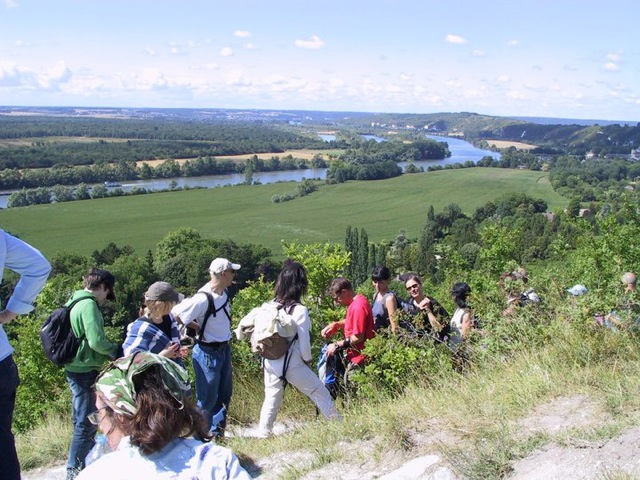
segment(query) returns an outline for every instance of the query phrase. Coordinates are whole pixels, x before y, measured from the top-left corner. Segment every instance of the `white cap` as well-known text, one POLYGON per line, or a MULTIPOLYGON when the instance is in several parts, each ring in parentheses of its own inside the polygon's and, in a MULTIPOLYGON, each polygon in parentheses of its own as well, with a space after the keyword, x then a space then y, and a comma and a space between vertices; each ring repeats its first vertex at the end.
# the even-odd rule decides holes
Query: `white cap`
POLYGON ((575 285, 569 289, 567 289, 567 293, 568 292, 574 296, 579 296, 584 294, 587 292, 587 288, 583 285, 579 284, 575 285))
POLYGON ((227 270, 238 270, 242 267, 240 264, 235 264, 224 258, 217 258, 212 261, 209 268, 209 272, 213 274, 219 274, 227 270))

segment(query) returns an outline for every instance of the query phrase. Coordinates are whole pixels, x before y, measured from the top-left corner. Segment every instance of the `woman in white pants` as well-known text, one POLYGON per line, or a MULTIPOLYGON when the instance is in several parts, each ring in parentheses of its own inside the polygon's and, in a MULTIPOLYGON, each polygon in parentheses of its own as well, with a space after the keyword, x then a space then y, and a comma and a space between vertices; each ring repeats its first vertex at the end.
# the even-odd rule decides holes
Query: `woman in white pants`
POLYGON ((275 301, 283 305, 285 314, 290 316, 297 326, 297 336, 291 344, 287 355, 275 360, 264 359, 264 372, 265 398, 261 410, 258 436, 265 437, 271 435, 275 419, 284 399, 285 381, 282 377, 285 361, 288 363, 284 377, 287 383, 292 385, 311 399, 323 415, 330 419, 341 420, 342 416, 337 410, 328 390, 308 364, 313 360, 311 355, 310 334, 311 324, 307 308, 300 303, 302 297, 306 292, 308 284, 305 267, 297 262, 287 260, 277 279, 275 286, 275 301))

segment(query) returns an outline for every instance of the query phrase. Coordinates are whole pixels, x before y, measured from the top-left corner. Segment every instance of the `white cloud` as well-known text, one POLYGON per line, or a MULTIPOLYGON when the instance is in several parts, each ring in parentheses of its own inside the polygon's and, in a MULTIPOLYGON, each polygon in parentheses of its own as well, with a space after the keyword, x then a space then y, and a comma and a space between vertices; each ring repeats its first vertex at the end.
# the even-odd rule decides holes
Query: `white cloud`
POLYGON ((472 53, 473 56, 481 57, 485 57, 486 55, 486 53, 482 50, 477 50, 479 49, 475 50, 472 53))
POLYGON ((307 40, 296 39, 294 43, 296 47, 308 49, 317 49, 322 48, 326 43, 316 35, 313 35, 307 40))
POLYGON ((241 70, 231 70, 226 73, 225 78, 225 84, 232 86, 249 86, 253 83, 249 80, 251 79, 246 78, 241 70))
POLYGON ((449 34, 445 36, 445 41, 449 43, 456 44, 466 44, 467 40, 463 37, 457 35, 449 34))
POLYGON ((248 31, 237 30, 234 32, 234 36, 241 38, 246 38, 251 37, 251 33, 248 31))
POLYGON ((18 3, 14 0, 3 0, 3 2, 4 6, 8 9, 16 8, 18 7, 18 3))
POLYGON ((234 56, 234 53, 231 47, 224 47, 220 50, 219 54, 224 57, 234 56))
POLYGON ((606 71, 613 72, 617 71, 619 70, 619 66, 616 63, 612 62, 607 62, 603 67, 606 71))
POLYGON ((146 47, 144 51, 147 55, 151 56, 155 56, 157 55, 157 51, 151 47, 146 47))
POLYGON ((167 88, 169 84, 163 72, 157 69, 145 69, 142 74, 137 77, 137 88, 144 90, 162 90, 167 88))
POLYGON ((15 63, 6 63, 0 62, 0 87, 15 87, 24 85, 25 83, 29 83, 33 76, 32 74, 22 69, 15 63))
POLYGON ((257 48, 254 44, 249 42, 245 44, 245 49, 249 50, 253 50, 257 48))
POLYGON ((520 44, 519 40, 515 39, 510 39, 512 40, 507 41, 507 46, 510 47, 519 47, 520 45, 520 44))
POLYGON ((504 75, 504 74, 497 77, 497 80, 502 83, 505 83, 510 81, 510 77, 508 75, 504 75))
POLYGON ((620 54, 618 53, 610 53, 606 55, 606 59, 611 62, 616 62, 616 63, 620 62, 622 58, 620 54))
POLYGON ((412 75, 410 74, 404 73, 400 73, 399 76, 401 80, 405 81, 409 81, 412 79, 412 75))
POLYGON ((67 67, 65 63, 61 61, 56 63, 55 65, 42 74, 38 76, 38 82, 40 87, 48 90, 57 89, 59 88, 59 84, 67 82, 71 78, 72 74, 71 70, 67 67))

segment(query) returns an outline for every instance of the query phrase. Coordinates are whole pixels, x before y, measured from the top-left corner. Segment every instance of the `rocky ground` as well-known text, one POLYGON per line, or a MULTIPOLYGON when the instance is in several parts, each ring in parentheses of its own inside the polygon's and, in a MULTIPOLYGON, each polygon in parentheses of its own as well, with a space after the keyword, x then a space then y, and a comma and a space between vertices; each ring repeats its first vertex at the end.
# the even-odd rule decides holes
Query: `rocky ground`
MULTIPOLYGON (((540 432, 558 440, 545 445, 514 464, 512 472, 507 478, 518 480, 598 480, 616 478, 640 478, 640 427, 631 427, 610 440, 586 441, 576 441, 571 432, 594 430, 612 419, 586 396, 561 397, 542 406, 515 425, 519 434, 528 436, 540 432)), ((380 457, 372 457, 362 462, 349 465, 342 463, 329 464, 306 474, 301 478, 308 480, 335 478, 347 480, 367 480, 371 479, 400 480, 406 479, 463 480, 439 452, 450 442, 456 443, 457 439, 442 432, 436 434, 414 433, 410 440, 413 447, 410 452, 388 451, 380 457)), ((277 480, 294 465, 299 471, 306 471, 313 460, 313 455, 303 452, 284 452, 260 460, 248 468, 252 477, 264 480, 277 480)), ((22 475, 24 480, 63 480, 65 475, 64 465, 52 468, 26 472, 22 475)), ((364 449, 372 447, 364 443, 354 448, 364 449)))

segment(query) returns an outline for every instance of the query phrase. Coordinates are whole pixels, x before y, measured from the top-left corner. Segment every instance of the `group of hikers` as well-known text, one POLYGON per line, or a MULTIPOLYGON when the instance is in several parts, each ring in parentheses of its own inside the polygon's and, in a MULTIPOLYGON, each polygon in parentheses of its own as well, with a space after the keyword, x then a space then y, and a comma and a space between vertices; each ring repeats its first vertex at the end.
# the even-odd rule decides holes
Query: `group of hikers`
MULTIPOLYGON (((210 441, 224 437, 233 390, 231 346, 232 318, 228 292, 241 265, 224 258, 215 258, 208 267, 209 281, 190 297, 183 297, 170 283, 159 281, 147 287, 139 317, 129 324, 121 346, 107 339, 100 304, 116 298, 115 278, 108 270, 93 268, 83 277, 83 286, 69 298, 71 330, 80 343, 74 358, 63 366, 71 392, 73 428, 67 463, 67 479, 172 478, 250 478, 231 451, 210 441), (105 436, 110 453, 86 465, 99 429, 105 436), (191 354, 195 380, 195 395, 192 391, 183 359, 191 354)), ((311 321, 307 307, 302 303, 308 287, 307 271, 301 263, 287 259, 277 277, 271 301, 295 328, 286 340, 286 355, 263 358, 264 399, 255 436, 262 438, 270 437, 288 383, 312 400, 319 413, 330 420, 343 420, 335 404, 338 392, 348 392, 355 372, 362 370, 367 360, 363 350, 367 342, 377 334, 393 335, 442 343, 458 356, 464 357, 462 346, 476 324, 467 300, 472 290, 464 281, 453 284, 450 295, 457 308, 451 316, 439 301, 425 293, 420 275, 410 272, 399 276, 409 297, 405 300, 390 289, 391 271, 385 266, 376 267, 370 276, 375 290, 371 300, 356 291, 347 277, 334 278, 327 290, 336 304, 346 307, 346 316, 323 327, 320 334, 327 343, 323 350, 324 366, 331 362, 341 381, 340 389, 331 389, 314 368, 311 346, 311 321)), ((0 478, 20 479, 20 470, 11 427, 18 377, 10 343, 1 325, 33 310, 33 302, 44 285, 52 267, 37 249, 0 230, 0 274, 6 267, 21 275, 0 319, 0 478)), ((528 274, 521 268, 501 276, 500 283, 508 304, 503 314, 508 317, 520 306, 541 301, 534 291, 526 288, 528 274)), ((573 296, 586 292, 586 287, 578 286, 568 290, 573 296)), ((635 289, 635 277, 625 273, 630 288, 635 289)), ((239 321, 244 324, 253 322, 249 315, 239 321)))
MULTIPOLYGON (((218 257, 209 265, 209 281, 186 299, 167 282, 159 281, 147 287, 139 318, 129 324, 122 344, 112 342, 106 336, 100 304, 116 298, 115 277, 110 271, 93 267, 83 278, 82 288, 74 292, 68 302, 71 329, 78 342, 77 354, 63 368, 71 392, 73 428, 67 462, 67 479, 171 478, 250 478, 232 452, 210 441, 224 437, 233 388, 231 354, 232 318, 228 292, 240 265, 218 257), (106 437, 108 454, 86 465, 99 429, 106 437), (191 353, 196 388, 193 395, 183 360, 191 353)), ((376 291, 372 301, 356 291, 347 278, 335 278, 327 290, 336 304, 346 307, 345 318, 325 326, 320 333, 327 343, 323 354, 337 367, 346 389, 353 373, 362 369, 367 359, 362 351, 367 341, 382 331, 414 337, 429 336, 455 349, 466 337, 473 323, 466 301, 471 289, 466 283, 455 284, 451 292, 458 308, 451 318, 439 302, 423 293, 421 278, 412 272, 402 278, 411 300, 405 301, 389 290, 390 270, 379 266, 370 275, 376 291)), ((311 348, 311 321, 307 307, 302 302, 308 286, 306 268, 300 263, 287 259, 278 275, 273 290, 273 301, 295 327, 295 332, 287 341, 287 352, 282 358, 263 358, 264 396, 256 436, 262 438, 270 436, 284 397, 285 385, 290 384, 311 399, 320 414, 331 420, 343 420, 335 404, 337 390, 330 390, 314 369, 311 348)), ((0 324, 10 323, 17 315, 29 313, 52 268, 39 251, 0 229, 0 271, 9 268, 20 275, 12 295, 0 315, 0 324)), ((20 470, 11 427, 18 377, 7 335, 0 325, 0 442, 0 478, 20 479, 20 470)))

